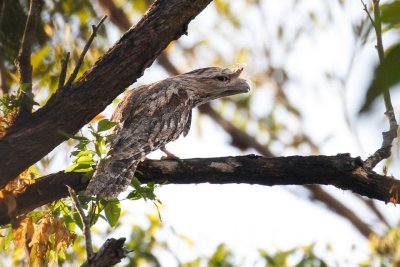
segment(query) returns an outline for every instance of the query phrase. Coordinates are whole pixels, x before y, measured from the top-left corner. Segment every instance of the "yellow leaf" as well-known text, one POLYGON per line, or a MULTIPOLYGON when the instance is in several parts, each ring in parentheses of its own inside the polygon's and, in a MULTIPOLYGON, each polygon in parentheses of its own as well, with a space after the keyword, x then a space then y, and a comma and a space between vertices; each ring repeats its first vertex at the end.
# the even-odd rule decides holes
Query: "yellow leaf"
POLYGON ((90 122, 90 123, 94 123, 106 117, 104 115, 100 113, 101 114, 96 115, 90 122))
POLYGON ((16 248, 23 248, 25 245, 26 238, 26 234, 28 218, 26 218, 20 222, 17 228, 13 228, 14 234, 13 242, 16 248))

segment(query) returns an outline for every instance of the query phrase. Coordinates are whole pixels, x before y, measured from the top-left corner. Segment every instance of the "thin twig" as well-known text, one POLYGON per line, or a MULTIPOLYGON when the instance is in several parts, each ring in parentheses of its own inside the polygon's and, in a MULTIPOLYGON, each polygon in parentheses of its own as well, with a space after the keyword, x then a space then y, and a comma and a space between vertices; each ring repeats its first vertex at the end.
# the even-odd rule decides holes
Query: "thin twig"
POLYGON ((65 80, 68 67, 68 64, 70 56, 70 52, 67 52, 65 57, 66 58, 61 61, 61 70, 59 80, 58 88, 60 88, 65 85, 65 80))
POLYGON ((77 63, 77 64, 74 69, 66 84, 67 89, 69 87, 70 87, 75 79, 82 64, 85 56, 90 47, 91 44, 96 36, 97 32, 99 28, 107 17, 108 16, 104 16, 96 26, 94 25, 92 25, 92 33, 83 50, 77 63))
POLYGON ((5 58, 4 60, 4 55, 2 50, 0 47, 0 96, 4 94, 5 95, 7 95, 9 92, 10 88, 8 82, 8 73, 6 68, 4 64, 5 58))
POLYGON ((370 13, 368 10, 366 3, 362 0, 361 0, 362 6, 363 4, 363 9, 366 13, 371 22, 371 23, 375 29, 375 22, 370 13))
POLYGON ((32 98, 32 75, 31 54, 31 50, 33 39, 35 35, 37 23, 39 19, 43 4, 43 0, 31 0, 30 7, 25 27, 20 49, 19 54, 16 60, 16 64, 20 75, 20 84, 25 85, 24 92, 22 92, 20 100, 20 108, 17 120, 28 115, 32 112, 32 107, 33 103, 32 98))
MULTIPOLYGON (((397 135, 398 126, 390 96, 389 88, 383 88, 383 97, 386 109, 385 114, 388 118, 390 127, 388 131, 382 133, 383 141, 381 147, 372 155, 366 159, 364 163, 364 167, 368 169, 372 169, 380 162, 384 159, 391 157, 391 150, 392 144, 397 135)), ((373 0, 374 14, 375 20, 372 19, 371 16, 367 10, 365 4, 362 2, 367 13, 370 18, 375 30, 377 40, 376 49, 377 49, 380 63, 384 62, 384 50, 382 38, 381 17, 379 3, 381 2, 378 0, 373 0)))
POLYGON ((81 204, 78 199, 76 193, 74 189, 67 185, 66 186, 68 189, 70 195, 81 219, 83 224, 83 229, 85 237, 86 247, 87 257, 87 261, 90 261, 93 257, 94 256, 92 243, 90 227, 90 223, 87 217, 86 217, 81 204))

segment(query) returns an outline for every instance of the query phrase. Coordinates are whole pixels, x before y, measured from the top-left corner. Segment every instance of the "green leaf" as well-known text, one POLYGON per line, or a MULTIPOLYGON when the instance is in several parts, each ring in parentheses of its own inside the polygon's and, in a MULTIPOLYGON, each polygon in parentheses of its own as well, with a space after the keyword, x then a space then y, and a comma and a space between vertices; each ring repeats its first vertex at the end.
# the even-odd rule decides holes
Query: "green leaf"
POLYGON ((81 141, 85 141, 90 142, 90 140, 88 138, 80 136, 76 136, 72 134, 70 134, 62 130, 58 129, 57 132, 62 135, 68 138, 81 141))
POLYGON ((32 54, 31 59, 31 64, 33 68, 34 71, 36 71, 39 66, 43 65, 45 61, 45 57, 48 57, 51 51, 52 47, 49 45, 44 45, 36 52, 32 54))
POLYGON ((376 98, 385 92, 389 90, 389 88, 399 83, 400 83, 400 44, 397 44, 389 49, 382 63, 376 67, 373 80, 367 91, 365 102, 359 112, 362 113, 370 109, 371 105, 376 98))
POLYGON ((100 157, 104 154, 106 153, 106 149, 104 149, 105 144, 105 140, 103 139, 96 141, 94 145, 95 145, 96 154, 100 157))
POLYGON ((110 201, 106 204, 104 209, 106 218, 110 225, 110 226, 114 227, 117 223, 119 219, 121 211, 121 205, 119 201, 117 200, 114 200, 110 201))
POLYGON ((382 22, 392 24, 399 24, 400 22, 400 1, 393 1, 393 2, 381 5, 380 10, 381 8, 381 16, 382 22))
POLYGON ((96 154, 96 152, 92 150, 82 150, 84 151, 79 151, 78 155, 77 153, 76 156, 78 157, 88 155, 96 154))
POLYGON ((138 191, 141 191, 142 187, 141 189, 141 183, 134 175, 131 181, 131 185, 138 191))
POLYGON ((10 229, 7 234, 5 239, 4 248, 4 249, 8 249, 10 245, 11 241, 12 239, 13 241, 14 236, 13 231, 10 229))
POLYGON ((93 163, 95 162, 92 157, 88 156, 81 156, 74 159, 75 164, 76 163, 93 163))
POLYGON ((112 122, 107 119, 104 119, 98 122, 98 124, 97 131, 99 132, 106 131, 110 129, 118 124, 118 122, 112 122))
POLYGON ((92 164, 88 163, 76 163, 66 168, 65 172, 85 172, 92 171, 93 169, 92 164))
POLYGON ((128 194, 127 199, 132 200, 137 200, 142 198, 142 195, 136 190, 134 190, 128 194))
POLYGON ((83 223, 81 218, 78 212, 76 210, 73 214, 73 220, 78 227, 82 230, 83 230, 83 223))
POLYGON ((70 232, 75 232, 76 227, 77 223, 74 221, 70 215, 64 215, 64 217, 65 223, 70 232))

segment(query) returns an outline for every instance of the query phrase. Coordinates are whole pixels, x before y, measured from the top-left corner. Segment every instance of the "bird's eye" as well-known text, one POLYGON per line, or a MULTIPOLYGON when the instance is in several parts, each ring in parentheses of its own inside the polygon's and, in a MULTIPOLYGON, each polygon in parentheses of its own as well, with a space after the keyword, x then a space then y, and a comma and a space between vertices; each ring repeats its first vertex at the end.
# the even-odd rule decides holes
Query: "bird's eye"
POLYGON ((230 79, 226 76, 218 76, 214 78, 217 79, 219 81, 224 82, 229 80, 230 79))

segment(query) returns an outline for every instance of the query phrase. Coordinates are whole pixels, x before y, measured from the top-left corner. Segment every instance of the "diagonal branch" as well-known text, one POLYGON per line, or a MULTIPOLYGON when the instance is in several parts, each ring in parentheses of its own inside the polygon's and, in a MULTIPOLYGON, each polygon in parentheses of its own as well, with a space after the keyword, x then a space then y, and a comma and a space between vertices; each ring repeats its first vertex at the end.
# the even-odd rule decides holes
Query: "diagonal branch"
POLYGON ((43 4, 43 0, 30 0, 30 7, 23 35, 20 49, 19 54, 16 60, 16 63, 20 77, 20 83, 22 90, 19 101, 20 101, 20 106, 19 113, 17 119, 25 118, 27 116, 32 112, 33 101, 32 88, 32 74, 31 55, 31 51, 33 40, 36 30, 36 26, 39 19, 43 4))
POLYGON ((169 43, 187 32, 188 23, 209 4, 212 0, 194 0, 190 1, 172 0, 157 0, 150 8, 141 20, 132 28, 123 35, 120 40, 87 71, 72 85, 70 90, 65 90, 65 87, 59 89, 46 105, 34 113, 19 121, 7 130, 6 134, 0 141, 0 187, 4 187, 7 183, 28 167, 38 161, 67 138, 59 132, 75 133, 106 107, 117 96, 143 74, 144 70, 152 64, 155 59, 169 43))
MULTIPOLYGON (((400 203, 399 192, 393 189, 400 188, 400 182, 390 177, 380 175, 364 169, 360 158, 353 158, 346 154, 341 154, 334 156, 310 156, 306 157, 296 156, 289 157, 267 158, 253 155, 233 157, 185 159, 181 162, 170 160, 146 160, 139 165, 137 175, 142 183, 154 182, 160 184, 191 184, 206 183, 219 184, 242 183, 268 186, 281 185, 307 185, 311 184, 332 185, 344 190, 349 190, 361 195, 386 202, 395 200, 400 203)), ((69 173, 59 172, 37 179, 36 183, 30 186, 22 193, 16 197, 17 209, 17 214, 21 215, 49 202, 68 196, 68 191, 64 185, 68 185, 76 191, 83 191, 87 185, 84 181, 82 173, 69 173)), ((5 203, 0 203, 0 226, 9 222, 7 210, 5 203)))
POLYGON ((64 86, 65 82, 66 74, 67 74, 68 64, 70 56, 70 52, 67 52, 65 57, 66 58, 61 61, 61 70, 59 78, 58 88, 60 88, 64 86))
MULTIPOLYGON (((8 72, 5 66, 5 60, 2 47, 1 49, 0 47, 0 98, 2 95, 6 95, 8 94, 10 89, 9 84, 9 77, 8 72)), ((1 20, 0 22, 1 24, 1 20)))
POLYGON ((90 47, 90 46, 92 43, 97 34, 97 32, 100 27, 107 17, 108 16, 104 16, 96 26, 94 25, 92 25, 92 33, 83 50, 75 67, 66 84, 66 88, 69 88, 72 84, 75 79, 82 64, 85 56, 90 47))
POLYGON ((90 222, 87 216, 86 216, 81 203, 80 202, 74 189, 67 185, 66 184, 67 189, 77 211, 81 219, 83 226, 83 230, 85 238, 85 245, 87 256, 87 261, 90 262, 94 255, 93 250, 91 234, 90 227, 90 222))

